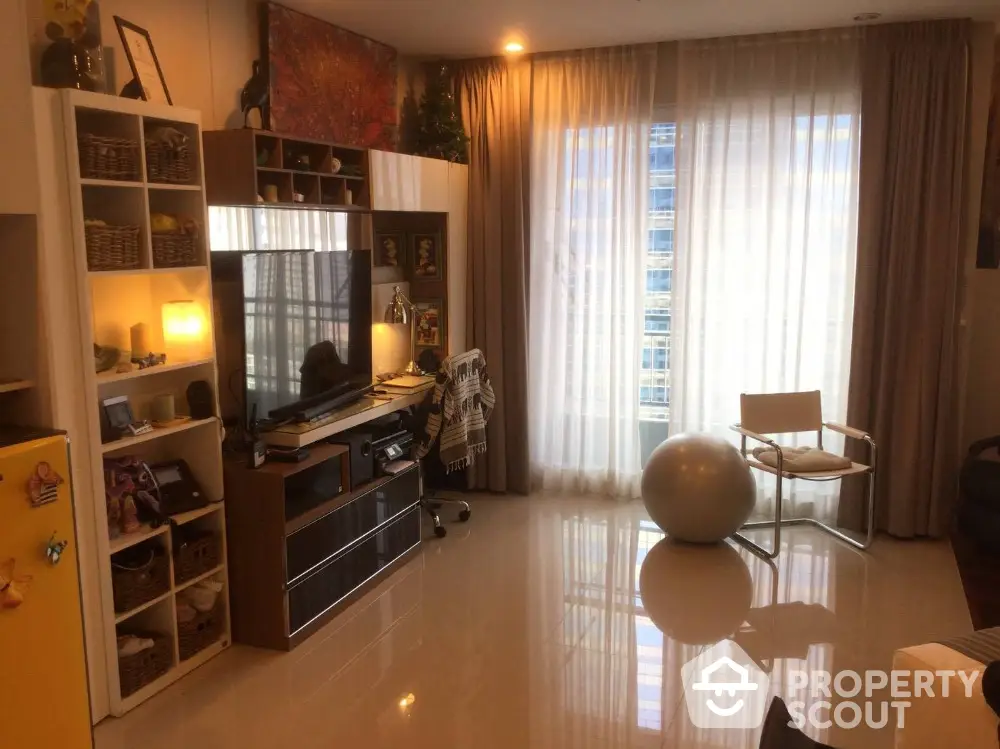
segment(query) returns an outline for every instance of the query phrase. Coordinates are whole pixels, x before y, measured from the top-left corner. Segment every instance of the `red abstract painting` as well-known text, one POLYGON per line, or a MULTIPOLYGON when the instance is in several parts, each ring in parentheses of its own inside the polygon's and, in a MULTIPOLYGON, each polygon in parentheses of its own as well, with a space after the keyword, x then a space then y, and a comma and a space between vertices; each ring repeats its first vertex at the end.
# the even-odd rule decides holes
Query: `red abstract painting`
POLYGON ((267 52, 270 80, 270 128, 276 132, 350 145, 388 150, 396 149, 398 122, 396 93, 397 79, 397 53, 394 48, 274 3, 268 3, 266 12, 267 34, 267 52))

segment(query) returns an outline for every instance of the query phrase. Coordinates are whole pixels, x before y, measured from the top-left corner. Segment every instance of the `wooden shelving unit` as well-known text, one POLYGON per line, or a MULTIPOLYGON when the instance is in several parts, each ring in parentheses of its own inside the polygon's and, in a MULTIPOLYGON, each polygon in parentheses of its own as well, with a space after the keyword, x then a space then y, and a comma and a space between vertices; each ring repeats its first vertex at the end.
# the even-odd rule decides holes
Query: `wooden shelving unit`
POLYGON ((150 418, 153 398, 172 393, 179 417, 185 415, 187 385, 203 379, 217 392, 217 382, 205 197, 199 112, 77 91, 41 92, 36 97, 36 115, 41 114, 40 129, 57 143, 50 145, 52 178, 68 188, 68 205, 48 219, 54 226, 60 220, 75 267, 69 278, 75 288, 79 326, 76 356, 86 364, 73 381, 59 384, 80 405, 81 417, 73 438, 78 518, 89 512, 94 540, 88 551, 99 558, 80 560, 97 571, 102 622, 88 619, 88 627, 101 629, 103 650, 101 667, 106 677, 110 713, 120 716, 230 646, 229 598, 223 494, 221 431, 217 417, 179 421, 149 433, 101 444, 100 401, 114 396, 127 395, 136 418, 150 418), (175 526, 143 527, 136 533, 110 538, 105 500, 104 459, 133 454, 150 463, 185 459, 210 505, 172 518, 175 526), (91 365, 95 343, 130 350, 129 331, 137 322, 147 325, 152 351, 168 350, 163 341, 162 304, 177 300, 192 300, 199 307, 207 330, 200 351, 188 358, 141 370, 96 373, 91 365), (170 563, 170 585, 168 591, 126 612, 115 612, 111 572, 112 557, 144 545, 160 546, 170 563), (224 630, 217 641, 185 660, 180 659, 176 595, 202 578, 223 583, 224 630), (116 637, 130 631, 151 631, 172 638, 173 664, 165 674, 130 695, 121 694, 116 637), (133 140, 139 148, 138 173, 126 181, 82 177, 79 137, 85 133, 133 140), (98 218, 109 224, 139 226, 139 268, 91 269, 84 221, 98 218), (152 128, 165 125, 185 133, 192 153, 191 180, 181 184, 151 181, 147 167, 145 137, 152 128), (156 212, 191 218, 200 228, 195 262, 183 267, 158 267, 154 257, 150 214, 156 212), (174 578, 174 536, 183 529, 210 531, 218 537, 221 565, 179 585, 174 578))
POLYGON ((247 206, 354 211, 366 211, 371 207, 368 158, 366 149, 277 134, 267 131, 243 129, 239 130, 206 131, 203 135, 205 157, 207 198, 210 205, 247 206), (340 162, 339 170, 333 159, 340 162))

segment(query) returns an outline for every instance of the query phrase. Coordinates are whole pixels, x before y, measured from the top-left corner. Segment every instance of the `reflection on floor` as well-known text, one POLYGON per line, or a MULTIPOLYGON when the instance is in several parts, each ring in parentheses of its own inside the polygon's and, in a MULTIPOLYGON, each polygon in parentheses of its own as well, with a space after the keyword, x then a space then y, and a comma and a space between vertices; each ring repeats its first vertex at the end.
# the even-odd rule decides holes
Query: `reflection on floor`
MULTIPOLYGON (((683 704, 681 667, 715 642, 733 637, 770 676, 770 693, 788 695, 791 669, 888 669, 895 648, 966 632, 972 627, 949 545, 879 540, 870 555, 858 553, 806 527, 783 534, 783 552, 774 568, 738 547, 680 548, 665 542, 637 503, 625 505, 592 499, 498 498, 477 501, 470 524, 452 526, 447 539, 427 541, 420 556, 291 655, 235 647, 122 719, 105 721, 97 730, 97 749, 244 749, 408 746, 497 748, 757 747, 757 730, 696 729, 683 704)), ((843 748, 892 746, 892 731, 861 728, 810 730, 810 735, 843 748)))

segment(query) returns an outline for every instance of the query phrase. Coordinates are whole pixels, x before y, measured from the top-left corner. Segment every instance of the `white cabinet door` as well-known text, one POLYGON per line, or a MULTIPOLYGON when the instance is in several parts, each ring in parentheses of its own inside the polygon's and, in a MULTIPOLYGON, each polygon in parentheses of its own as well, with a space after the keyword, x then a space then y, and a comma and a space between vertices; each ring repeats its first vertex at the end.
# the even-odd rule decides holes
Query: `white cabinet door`
POLYGON ((416 162, 419 178, 420 189, 418 199, 418 207, 411 210, 445 213, 449 211, 449 162, 438 159, 419 157, 413 157, 416 162))
POLYGON ((0 213, 33 214, 38 212, 39 202, 30 58, 28 47, 28 29, 25 0, 1 0, 0 5, 0 29, 4 29, 0 37, 0 96, 4 109, 0 122, 0 143, 4 144, 3 178, 0 182, 0 213))
POLYGON ((370 150, 370 171, 372 206, 373 210, 396 211, 407 211, 418 210, 420 185, 416 167, 416 157, 383 151, 370 150))
POLYGON ((447 321, 448 355, 453 355, 464 352, 471 347, 468 339, 467 310, 468 282, 467 275, 468 265, 467 242, 468 214, 468 166, 458 164, 447 164, 448 185, 447 291, 448 306, 447 321))
POLYGON ((441 160, 388 152, 370 150, 372 205, 373 210, 431 212, 448 212, 449 163, 441 160))

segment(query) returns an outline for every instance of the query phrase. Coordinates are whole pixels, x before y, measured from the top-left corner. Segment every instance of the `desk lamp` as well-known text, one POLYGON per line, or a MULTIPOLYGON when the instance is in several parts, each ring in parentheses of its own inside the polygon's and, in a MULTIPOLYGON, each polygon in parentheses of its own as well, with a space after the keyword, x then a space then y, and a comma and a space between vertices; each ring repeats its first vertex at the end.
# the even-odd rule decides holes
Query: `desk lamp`
POLYGON ((402 292, 397 284, 393 291, 393 295, 384 315, 384 322, 390 324, 410 324, 410 361, 401 374, 419 376, 423 373, 415 361, 416 353, 416 323, 419 313, 414 305, 402 292))

